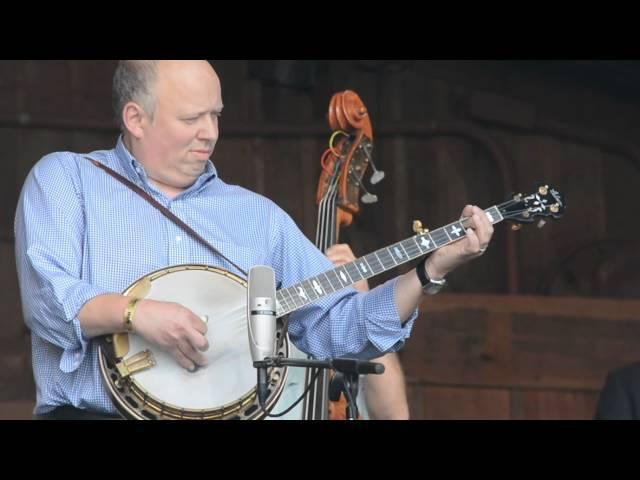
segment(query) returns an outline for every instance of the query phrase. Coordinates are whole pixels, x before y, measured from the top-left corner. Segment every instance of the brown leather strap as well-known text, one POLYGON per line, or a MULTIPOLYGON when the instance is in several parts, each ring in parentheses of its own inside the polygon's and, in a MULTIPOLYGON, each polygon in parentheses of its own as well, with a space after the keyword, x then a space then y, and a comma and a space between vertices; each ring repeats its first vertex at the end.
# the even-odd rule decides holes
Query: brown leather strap
POLYGON ((214 247, 190 227, 164 206, 158 202, 150 195, 132 182, 103 164, 89 157, 85 157, 95 165, 137 193, 177 225, 188 233, 206 247, 214 253, 222 257, 244 275, 248 278, 248 273, 225 256, 214 247))

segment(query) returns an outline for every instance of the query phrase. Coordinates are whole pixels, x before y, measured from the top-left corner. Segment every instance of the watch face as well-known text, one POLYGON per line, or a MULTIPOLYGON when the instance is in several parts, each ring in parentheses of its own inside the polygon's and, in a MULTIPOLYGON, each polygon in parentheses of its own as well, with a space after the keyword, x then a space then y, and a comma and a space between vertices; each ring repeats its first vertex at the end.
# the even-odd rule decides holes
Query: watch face
POLYGON ((430 281, 423 289, 423 290, 426 294, 433 295, 439 292, 444 286, 445 282, 441 283, 435 283, 434 281, 430 281))

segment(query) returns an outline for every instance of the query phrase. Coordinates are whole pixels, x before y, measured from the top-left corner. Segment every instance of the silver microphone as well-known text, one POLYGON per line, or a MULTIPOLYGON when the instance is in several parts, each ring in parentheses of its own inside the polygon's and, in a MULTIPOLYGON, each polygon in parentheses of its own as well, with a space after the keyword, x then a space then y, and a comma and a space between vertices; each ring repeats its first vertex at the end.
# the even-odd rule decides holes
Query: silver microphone
MULTIPOLYGON (((251 268, 249 272, 247 293, 248 325, 248 334, 252 359, 255 362, 275 355, 276 333, 276 298, 275 273, 271 267, 258 265, 251 268)), ((266 367, 258 367, 258 375, 257 388, 259 402, 263 407, 267 396, 267 376, 266 367)))

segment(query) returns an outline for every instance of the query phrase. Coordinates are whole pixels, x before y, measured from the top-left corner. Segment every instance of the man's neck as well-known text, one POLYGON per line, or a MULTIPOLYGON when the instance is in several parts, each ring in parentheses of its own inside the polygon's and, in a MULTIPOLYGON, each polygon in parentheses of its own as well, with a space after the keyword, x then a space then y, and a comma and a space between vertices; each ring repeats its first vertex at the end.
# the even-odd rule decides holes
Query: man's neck
POLYGON ((148 177, 150 183, 151 183, 159 190, 164 193, 171 201, 187 189, 182 189, 169 186, 157 181, 150 177, 148 177))
MULTIPOLYGON (((171 199, 175 198, 187 189, 185 188, 180 188, 167 185, 153 178, 149 171, 147 169, 147 177, 149 182, 155 187, 167 196, 167 198, 171 199)), ((132 143, 130 137, 123 134, 123 142, 130 154, 139 162, 144 166, 144 164, 141 160, 137 158, 132 147, 132 143)))

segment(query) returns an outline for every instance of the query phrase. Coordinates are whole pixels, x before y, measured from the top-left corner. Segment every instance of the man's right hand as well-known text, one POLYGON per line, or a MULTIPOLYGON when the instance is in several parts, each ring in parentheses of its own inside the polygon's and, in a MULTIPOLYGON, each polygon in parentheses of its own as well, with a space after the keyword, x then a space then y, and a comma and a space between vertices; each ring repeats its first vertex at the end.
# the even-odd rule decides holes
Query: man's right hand
POLYGON ((179 304, 143 299, 138 302, 133 320, 134 332, 148 341, 157 345, 170 353, 182 367, 190 371, 194 370, 196 366, 207 366, 207 359, 201 352, 208 350, 209 344, 205 336, 207 329, 207 324, 193 312, 179 304))

